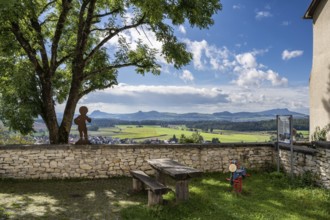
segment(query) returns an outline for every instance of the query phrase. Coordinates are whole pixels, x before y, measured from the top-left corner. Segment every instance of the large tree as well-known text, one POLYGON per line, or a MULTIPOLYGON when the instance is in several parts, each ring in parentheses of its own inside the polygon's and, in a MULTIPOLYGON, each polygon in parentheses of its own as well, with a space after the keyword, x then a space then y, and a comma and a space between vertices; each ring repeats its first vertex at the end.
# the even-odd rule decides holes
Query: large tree
POLYGON ((191 60, 192 56, 186 49, 185 43, 179 42, 174 33, 174 27, 186 23, 201 29, 207 29, 214 22, 212 17, 221 7, 219 0, 10 0, 1 0, 0 17, 0 119, 13 129, 25 134, 32 131, 34 118, 41 116, 49 131, 50 144, 67 143, 76 106, 79 100, 85 95, 96 90, 105 89, 117 84, 117 76, 119 69, 130 66, 135 67, 136 72, 140 74, 150 73, 155 74, 160 74, 160 65, 156 57, 161 55, 168 63, 172 63, 175 68, 180 68, 191 60), (153 32, 158 42, 163 43, 159 52, 151 44, 147 44, 140 40, 134 42, 134 48, 125 33, 134 28, 147 38, 146 32, 153 32), (61 121, 57 118, 55 107, 58 103, 65 103, 64 115, 61 121), (116 47, 107 48, 107 43, 116 39, 116 47))

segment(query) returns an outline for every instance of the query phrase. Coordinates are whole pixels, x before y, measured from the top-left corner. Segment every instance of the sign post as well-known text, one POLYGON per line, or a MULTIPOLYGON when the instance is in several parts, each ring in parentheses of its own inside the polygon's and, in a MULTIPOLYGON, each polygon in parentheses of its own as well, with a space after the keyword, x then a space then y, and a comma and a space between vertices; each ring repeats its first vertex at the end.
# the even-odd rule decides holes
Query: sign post
POLYGON ((284 115, 282 116, 278 115, 276 116, 277 118, 277 170, 279 173, 280 164, 279 147, 279 143, 283 143, 288 144, 290 145, 290 149, 291 155, 290 154, 291 160, 291 177, 293 177, 293 126, 292 119, 293 119, 292 115, 284 115))

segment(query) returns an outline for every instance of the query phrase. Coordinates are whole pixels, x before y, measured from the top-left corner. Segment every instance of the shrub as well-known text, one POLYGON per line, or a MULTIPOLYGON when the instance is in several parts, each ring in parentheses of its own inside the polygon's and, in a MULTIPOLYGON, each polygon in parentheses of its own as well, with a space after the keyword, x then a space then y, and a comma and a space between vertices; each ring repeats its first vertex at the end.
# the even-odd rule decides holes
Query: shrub
POLYGON ((321 129, 319 126, 316 127, 314 132, 311 137, 312 139, 312 141, 324 141, 328 140, 326 138, 327 133, 330 131, 330 124, 327 125, 321 129))
POLYGON ((199 132, 196 132, 191 135, 193 136, 187 137, 183 134, 181 136, 179 140, 180 145, 181 144, 190 143, 203 143, 204 139, 203 138, 199 132))

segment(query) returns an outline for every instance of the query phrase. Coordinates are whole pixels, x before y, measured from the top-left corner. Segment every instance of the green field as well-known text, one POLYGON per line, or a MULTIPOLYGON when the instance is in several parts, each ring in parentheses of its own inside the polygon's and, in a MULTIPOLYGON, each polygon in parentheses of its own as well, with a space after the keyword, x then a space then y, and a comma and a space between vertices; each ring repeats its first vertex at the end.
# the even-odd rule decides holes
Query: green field
MULTIPOLYGON (((97 131, 89 131, 89 135, 94 136, 110 136, 115 138, 126 139, 124 138, 134 139, 140 141, 147 139, 151 139, 168 140, 174 135, 179 139, 182 133, 186 136, 191 136, 195 131, 190 131, 184 126, 179 126, 171 128, 164 127, 158 126, 145 126, 139 127, 132 125, 120 125, 115 127, 109 128, 101 128, 97 131)), ((214 138, 218 138, 221 142, 268 142, 270 138, 271 134, 264 132, 245 132, 216 130, 212 133, 199 131, 203 137, 205 141, 210 141, 214 138)), ((71 134, 77 134, 77 131, 75 127, 73 127, 71 134)))

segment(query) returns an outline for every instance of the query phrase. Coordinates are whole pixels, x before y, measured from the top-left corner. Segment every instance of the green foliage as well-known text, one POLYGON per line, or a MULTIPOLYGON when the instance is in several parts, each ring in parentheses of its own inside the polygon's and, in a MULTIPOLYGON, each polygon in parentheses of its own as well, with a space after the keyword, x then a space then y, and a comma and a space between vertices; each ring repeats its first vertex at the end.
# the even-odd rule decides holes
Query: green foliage
POLYGON ((10 215, 8 212, 6 212, 4 208, 0 207, 0 219, 7 220, 5 219, 9 219, 10 215))
POLYGON ((14 130, 20 131, 23 134, 27 134, 32 131, 34 120, 37 117, 40 110, 40 106, 39 91, 35 89, 37 85, 31 64, 25 60, 15 59, 11 60, 0 57, 0 118, 4 124, 9 126, 14 130))
MULTIPOLYGON (((183 133, 187 137, 192 136, 193 132, 174 128, 166 128, 159 126, 142 125, 144 127, 138 127, 130 125, 119 125, 108 127, 100 126, 100 123, 95 123, 96 119, 93 119, 93 124, 99 126, 99 130, 95 132, 90 130, 89 135, 96 136, 104 136, 123 139, 132 139, 138 142, 143 141, 147 139, 170 140, 174 134, 178 140, 183 133)), ((245 142, 267 142, 269 138, 269 134, 262 132, 245 132, 225 131, 221 131, 221 134, 217 133, 206 133, 202 132, 200 133, 203 137, 205 141, 212 141, 212 138, 218 138, 222 143, 245 142)), ((72 134, 78 134, 76 129, 72 131, 72 134)))
POLYGON ((204 139, 200 133, 198 132, 194 132, 191 136, 187 137, 183 134, 181 134, 181 136, 179 140, 180 145, 181 144, 192 143, 203 143, 204 139))
MULTIPOLYGON (((214 129, 226 130, 245 131, 272 131, 277 130, 276 124, 276 120, 275 119, 273 120, 254 121, 246 122, 241 122, 219 121, 198 121, 186 122, 187 127, 191 128, 192 129, 196 129, 194 128, 205 130, 212 129, 211 133, 214 129)), ((309 119, 294 119, 293 121, 293 125, 295 129, 300 130, 309 130, 309 119)), ((179 122, 177 123, 181 123, 183 122, 179 122)))
POLYGON ((29 136, 23 136, 19 134, 7 131, 3 130, 5 129, 0 128, 0 145, 4 145, 19 144, 33 144, 33 142, 29 136))
MULTIPOLYGON (((55 133, 68 135, 71 128, 73 113, 79 100, 85 95, 93 91, 109 88, 117 84, 117 76, 121 68, 128 67, 134 67, 136 72, 140 74, 151 73, 156 75, 160 74, 161 67, 157 57, 161 56, 176 68, 180 68, 189 63, 192 58, 192 54, 188 52, 184 43, 180 42, 174 34, 174 27, 186 23, 201 29, 209 28, 214 22, 212 16, 222 8, 219 0, 208 0, 170 1, 156 0, 144 1, 134 0, 130 1, 118 0, 92 0, 88 1, 72 0, 55 1, 41 0, 26 0, 0 1, 0 92, 1 96, 0 111, 0 119, 13 129, 25 134, 32 131, 32 125, 33 119, 40 115, 47 125, 50 135, 57 136, 55 133), (140 38, 148 38, 146 31, 153 32, 157 40, 162 43, 162 48, 158 50, 151 44, 144 44, 140 38), (57 123, 54 105, 66 102, 66 110, 62 123, 57 123), (137 30, 142 36, 138 39, 133 41, 129 36, 130 30, 137 30), (111 41, 111 46, 106 44, 111 41)), ((53 142, 65 142, 65 136, 62 141, 51 138, 53 142)))
POLYGON ((173 137, 169 139, 169 143, 170 142, 178 143, 179 140, 177 139, 176 135, 173 135, 173 137))
POLYGON ((88 130, 91 131, 98 131, 99 129, 99 127, 95 125, 90 125, 92 126, 88 126, 88 130))
POLYGON ((330 130, 330 125, 328 125, 322 128, 322 129, 318 126, 316 127, 314 132, 311 137, 312 139, 312 141, 326 141, 327 139, 327 134, 330 130))
POLYGON ((212 138, 211 142, 214 144, 216 144, 220 143, 220 142, 219 138, 212 138))
POLYGON ((292 178, 288 175, 284 173, 280 172, 273 172, 269 173, 270 179, 274 185, 275 184, 281 186, 289 186, 293 188, 304 187, 316 187, 318 178, 317 175, 316 175, 309 171, 307 171, 301 175, 295 176, 292 178))

